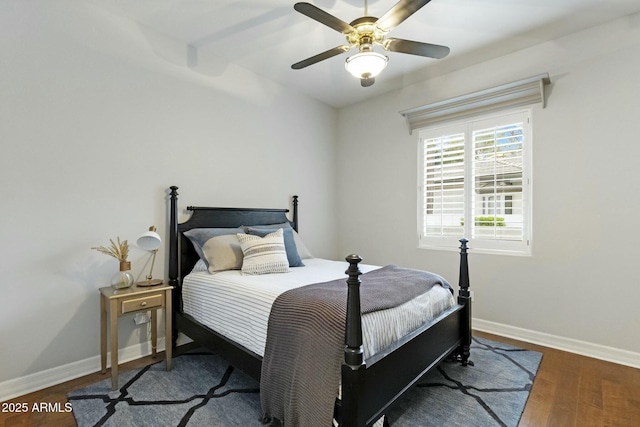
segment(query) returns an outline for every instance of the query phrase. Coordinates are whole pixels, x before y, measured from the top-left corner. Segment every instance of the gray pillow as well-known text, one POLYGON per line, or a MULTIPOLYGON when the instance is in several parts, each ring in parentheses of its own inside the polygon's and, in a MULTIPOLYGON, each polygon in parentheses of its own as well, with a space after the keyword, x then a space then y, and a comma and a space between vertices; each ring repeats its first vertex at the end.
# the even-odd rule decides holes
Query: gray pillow
POLYGON ((294 231, 292 227, 280 227, 276 228, 272 225, 267 226, 249 226, 245 227, 246 234, 248 234, 263 237, 268 234, 276 232, 280 228, 284 229, 283 230, 284 243, 288 261, 290 267, 302 267, 304 264, 298 252, 294 239, 294 231))
POLYGON ((300 237, 297 231, 294 230, 289 222, 276 224, 266 225, 255 225, 250 227, 262 229, 267 228, 274 229, 281 228, 286 229, 288 228, 293 230, 294 241, 295 243, 296 249, 301 259, 313 258, 313 256, 306 247, 304 243, 300 237))

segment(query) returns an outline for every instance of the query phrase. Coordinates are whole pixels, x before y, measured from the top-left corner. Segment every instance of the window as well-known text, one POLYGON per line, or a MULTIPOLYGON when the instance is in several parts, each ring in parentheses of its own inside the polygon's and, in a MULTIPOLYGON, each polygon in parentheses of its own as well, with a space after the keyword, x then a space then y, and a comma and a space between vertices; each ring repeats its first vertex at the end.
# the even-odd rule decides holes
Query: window
POLYGON ((497 194, 499 195, 482 196, 482 215, 502 215, 506 214, 511 215, 513 212, 512 205, 513 207, 513 195, 509 195, 497 194))
POLYGON ((419 134, 419 173, 418 196, 419 246, 426 248, 458 248, 460 238, 468 238, 471 248, 480 252, 530 255, 531 231, 531 202, 530 155, 531 149, 530 110, 523 110, 454 123, 444 126, 423 128, 419 134))

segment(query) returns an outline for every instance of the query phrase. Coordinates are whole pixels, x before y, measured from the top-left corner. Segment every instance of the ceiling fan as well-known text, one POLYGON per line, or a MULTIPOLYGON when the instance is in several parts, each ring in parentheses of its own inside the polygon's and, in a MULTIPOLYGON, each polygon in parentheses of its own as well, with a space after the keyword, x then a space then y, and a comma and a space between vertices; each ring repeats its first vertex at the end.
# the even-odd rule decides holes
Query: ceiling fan
POLYGON ((347 23, 309 3, 299 2, 294 5, 295 10, 343 34, 349 44, 338 46, 294 64, 290 67, 297 70, 348 51, 354 47, 359 48, 359 53, 346 59, 346 68, 351 74, 360 79, 363 87, 371 86, 375 82, 375 78, 387 65, 388 57, 372 50, 375 45, 380 45, 387 51, 409 54, 439 59, 448 55, 450 49, 444 46, 396 38, 386 38, 387 34, 405 20, 429 2, 431 0, 401 0, 390 9, 380 18, 368 16, 367 0, 364 4, 364 16, 347 23))

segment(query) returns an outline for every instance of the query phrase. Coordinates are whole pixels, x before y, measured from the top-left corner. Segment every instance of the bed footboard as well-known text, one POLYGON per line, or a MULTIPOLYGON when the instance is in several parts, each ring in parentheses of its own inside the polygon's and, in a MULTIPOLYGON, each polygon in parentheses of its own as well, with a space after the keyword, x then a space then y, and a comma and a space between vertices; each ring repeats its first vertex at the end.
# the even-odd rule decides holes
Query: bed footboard
POLYGON ((341 426, 369 426, 376 422, 390 406, 411 388, 424 375, 446 358, 453 355, 464 366, 474 364, 469 360, 471 340, 471 306, 467 252, 467 239, 460 239, 460 267, 458 304, 429 324, 422 327, 403 338, 387 350, 364 361, 360 299, 360 278, 361 272, 358 265, 363 259, 357 255, 350 255, 345 259, 349 264, 346 274, 348 287, 344 355, 344 362, 342 366, 342 398, 336 414, 341 426))

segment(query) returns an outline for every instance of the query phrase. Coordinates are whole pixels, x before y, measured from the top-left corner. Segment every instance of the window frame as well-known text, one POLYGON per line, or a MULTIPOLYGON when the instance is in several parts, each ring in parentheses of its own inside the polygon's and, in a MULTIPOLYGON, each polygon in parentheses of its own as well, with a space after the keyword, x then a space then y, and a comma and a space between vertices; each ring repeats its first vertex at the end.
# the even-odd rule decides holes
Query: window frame
MULTIPOLYGON (((417 152, 418 156, 417 209, 417 245, 419 249, 458 250, 459 239, 464 237, 469 240, 469 245, 475 252, 482 253, 522 256, 532 256, 532 208, 533 202, 532 155, 533 136, 532 127, 532 107, 520 107, 476 116, 464 119, 435 124, 420 129, 418 133, 417 152), (522 157, 522 240, 505 240, 481 238, 473 235, 472 230, 474 226, 470 219, 480 215, 482 211, 476 212, 473 201, 474 183, 473 169, 474 143, 472 136, 475 125, 477 131, 480 124, 507 124, 510 116, 522 115, 523 138, 522 157), (426 227, 425 172, 425 157, 424 140, 459 133, 461 128, 465 131, 464 153, 464 216, 463 234, 459 236, 436 236, 422 234, 426 227)), ((507 199, 502 195, 501 202, 494 201, 494 209, 507 209, 507 199)), ((509 208, 514 210, 514 201, 512 197, 509 208)))

